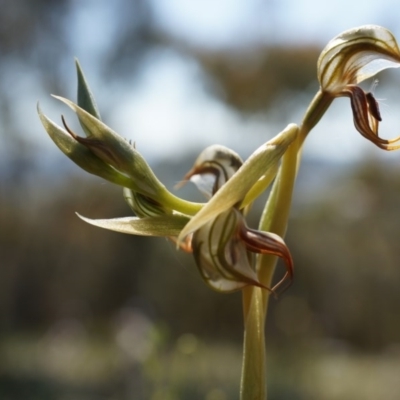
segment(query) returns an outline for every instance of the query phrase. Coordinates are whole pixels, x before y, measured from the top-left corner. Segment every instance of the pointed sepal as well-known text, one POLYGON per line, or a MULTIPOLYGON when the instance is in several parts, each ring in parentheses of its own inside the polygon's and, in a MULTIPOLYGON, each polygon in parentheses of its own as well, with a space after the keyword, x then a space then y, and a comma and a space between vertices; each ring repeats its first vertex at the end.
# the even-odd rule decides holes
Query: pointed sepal
POLYGON ((97 227, 110 230, 117 232, 128 234, 144 236, 151 236, 166 237, 177 236, 182 228, 188 221, 188 217, 181 215, 162 215, 155 217, 137 218, 139 217, 127 217, 111 219, 90 219, 77 214, 79 218, 88 223, 97 227))

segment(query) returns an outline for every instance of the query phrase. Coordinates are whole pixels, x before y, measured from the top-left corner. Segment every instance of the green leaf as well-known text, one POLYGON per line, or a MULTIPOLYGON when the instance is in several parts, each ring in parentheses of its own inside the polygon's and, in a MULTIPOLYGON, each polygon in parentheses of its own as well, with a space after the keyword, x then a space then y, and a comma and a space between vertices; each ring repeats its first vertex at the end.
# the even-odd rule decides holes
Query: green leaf
POLYGON ((75 60, 77 72, 78 85, 77 92, 77 102, 79 106, 93 116, 100 120, 101 120, 100 112, 99 111, 93 95, 90 89, 81 67, 78 60, 75 60))
POLYGON ((155 236, 164 237, 177 236, 190 218, 182 215, 165 215, 148 218, 129 217, 110 219, 90 219, 77 214, 79 218, 92 225, 102 228, 122 233, 145 236, 155 236))
POLYGON ((249 157, 238 171, 233 176, 187 224, 178 237, 178 242, 182 241, 184 237, 198 229, 206 223, 228 209, 240 204, 254 184, 271 168, 275 168, 288 147, 297 136, 299 129, 297 125, 293 124, 289 124, 282 132, 260 147, 249 157))

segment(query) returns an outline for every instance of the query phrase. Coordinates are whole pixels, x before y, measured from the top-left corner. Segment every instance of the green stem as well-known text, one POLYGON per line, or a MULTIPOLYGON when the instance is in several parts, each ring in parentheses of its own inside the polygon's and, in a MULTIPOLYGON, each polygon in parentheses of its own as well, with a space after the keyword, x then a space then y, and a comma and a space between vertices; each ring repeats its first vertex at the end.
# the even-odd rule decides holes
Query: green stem
MULTIPOLYGON (((285 236, 292 200, 293 191, 301 156, 302 145, 308 133, 318 122, 333 100, 331 96, 319 90, 306 112, 296 139, 289 147, 283 157, 282 163, 260 220, 259 229, 275 233, 283 237, 285 236)), ((243 303, 245 330, 242 374, 241 385, 241 400, 265 400, 267 396, 266 375, 266 350, 264 329, 270 293, 257 287, 248 287, 243 290, 243 303)), ((276 264, 277 257, 269 255, 258 255, 257 260, 257 269, 261 283, 267 287, 271 287, 276 264)))
POLYGON ((262 400, 266 399, 266 363, 265 340, 264 307, 263 290, 258 287, 247 286, 243 291, 243 297, 245 320, 244 347, 240 396, 241 400, 262 400))
MULTIPOLYGON (((260 220, 259 227, 260 230, 272 232, 284 237, 286 232, 292 201, 293 191, 301 158, 301 152, 304 141, 308 134, 315 126, 322 117, 332 102, 333 98, 327 93, 318 91, 307 110, 303 119, 297 138, 289 147, 283 157, 281 166, 260 220)), ((257 260, 257 268, 260 280, 266 287, 271 287, 272 279, 277 261, 277 257, 268 255, 260 255, 257 260)), ((264 293, 265 309, 267 313, 268 293, 264 293)))
POLYGON ((166 189, 161 193, 159 195, 159 200, 163 205, 172 209, 178 211, 183 214, 190 215, 195 215, 204 205, 204 203, 197 203, 184 200, 174 195, 166 189))
MULTIPOLYGON (((249 286, 243 290, 244 321, 245 325, 244 347, 241 388, 241 400, 266 400, 266 363, 265 334, 264 330, 267 307, 270 293, 257 287, 249 286)), ((299 137, 290 145, 283 158, 282 165, 276 179, 260 222, 260 229, 273 232, 283 236, 285 232, 291 203, 291 199, 297 170, 297 160, 299 137)), ((258 257, 258 268, 260 281, 267 287, 271 287, 271 283, 276 262, 276 256, 265 255, 258 257)))
MULTIPOLYGON (((291 207, 293 190, 297 174, 298 161, 301 153, 299 145, 301 139, 299 135, 295 142, 289 147, 283 158, 281 168, 275 181, 270 195, 260 221, 259 230, 273 232, 284 238, 286 232, 287 224, 291 207)), ((262 283, 270 288, 275 265, 277 260, 275 256, 266 255, 258 257, 257 269, 259 274, 259 278, 262 283)))
POLYGON ((334 98, 330 93, 319 90, 314 97, 309 106, 306 112, 302 122, 301 129, 301 140, 300 145, 302 145, 305 139, 308 134, 316 125, 320 120, 331 104, 334 98))

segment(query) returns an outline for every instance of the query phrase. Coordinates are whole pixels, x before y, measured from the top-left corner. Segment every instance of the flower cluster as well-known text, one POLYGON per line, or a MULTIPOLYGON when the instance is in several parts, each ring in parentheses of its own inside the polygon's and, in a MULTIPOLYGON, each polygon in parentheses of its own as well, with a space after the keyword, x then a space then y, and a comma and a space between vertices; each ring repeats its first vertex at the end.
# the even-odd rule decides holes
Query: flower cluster
MULTIPOLYGON (((244 163, 235 152, 221 146, 211 146, 202 152, 184 179, 193 181, 209 199, 203 204, 189 202, 174 195, 159 181, 144 158, 131 143, 127 141, 102 122, 96 103, 78 63, 78 104, 57 96, 76 113, 85 136, 80 136, 72 131, 62 117, 63 127, 59 126, 49 119, 38 109, 39 115, 46 130, 59 149, 84 170, 123 187, 124 197, 136 216, 107 220, 92 220, 82 217, 85 221, 100 227, 131 234, 170 237, 181 249, 192 252, 202 277, 209 286, 219 291, 228 292, 249 286, 257 286, 273 292, 286 281, 291 281, 293 276, 293 262, 289 251, 281 236, 274 232, 250 229, 245 220, 247 206, 275 180, 278 186, 285 184, 282 158, 290 147, 295 148, 291 162, 298 166, 302 140, 322 116, 335 97, 350 97, 355 127, 362 135, 382 149, 391 150, 400 148, 400 137, 393 139, 384 139, 379 136, 378 129, 381 116, 378 103, 371 92, 367 93, 357 84, 385 69, 400 66, 400 51, 393 35, 386 29, 376 26, 365 26, 344 32, 330 41, 319 57, 317 66, 320 90, 307 112, 301 126, 290 124, 279 134, 256 150, 244 163), (255 267, 257 254, 278 256, 286 263, 286 274, 275 286, 270 287, 260 279, 260 271, 255 267)), ((295 173, 293 178, 289 185, 294 186, 295 173)))
MULTIPOLYGON (((214 289, 224 292, 240 289, 248 285, 256 285, 273 291, 287 279, 293 277, 293 264, 288 248, 278 235, 248 228, 245 222, 242 201, 246 198, 244 194, 226 209, 217 212, 214 220, 201 222, 198 228, 181 239, 177 238, 192 217, 204 205, 189 202, 172 195, 157 178, 143 157, 132 144, 127 141, 102 122, 94 99, 80 67, 77 62, 78 80, 78 105, 64 98, 56 97, 67 104, 76 114, 86 136, 82 137, 73 132, 62 117, 63 127, 59 126, 49 119, 39 110, 39 115, 46 130, 58 147, 73 161, 88 172, 99 176, 123 187, 124 197, 136 216, 106 220, 92 220, 81 217, 86 221, 94 225, 121 232, 139 235, 166 236, 177 242, 180 248, 193 253, 197 265, 204 280, 214 289), (287 272, 282 280, 272 289, 265 286, 258 280, 252 253, 273 254, 284 259, 287 266, 287 272)), ((223 146, 213 146, 201 153, 192 170, 183 179, 198 177, 197 185, 208 197, 212 197, 242 166, 242 161, 238 155, 223 146), (207 179, 211 185, 211 189, 206 189, 207 179)), ((287 139, 280 142, 276 140, 266 144, 259 152, 259 157, 266 168, 250 171, 253 176, 248 180, 254 182, 255 187, 265 183, 269 171, 276 173, 276 166, 291 140, 287 139)))

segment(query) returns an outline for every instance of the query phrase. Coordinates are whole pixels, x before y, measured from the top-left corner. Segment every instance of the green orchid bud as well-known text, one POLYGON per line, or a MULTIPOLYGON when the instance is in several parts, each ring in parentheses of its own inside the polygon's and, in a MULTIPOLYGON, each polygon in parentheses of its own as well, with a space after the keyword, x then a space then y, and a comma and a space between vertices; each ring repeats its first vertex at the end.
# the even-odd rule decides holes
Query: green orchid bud
POLYGON ((38 105, 38 112, 43 125, 51 138, 64 154, 86 171, 132 191, 131 193, 127 192, 125 197, 135 200, 127 203, 131 205, 135 203, 134 207, 139 214, 144 216, 165 213, 170 214, 174 209, 179 213, 194 215, 201 208, 202 204, 188 202, 171 194, 157 178, 145 160, 132 144, 121 137, 100 120, 100 113, 85 77, 77 60, 76 62, 78 81, 78 105, 61 97, 54 96, 68 105, 77 115, 82 128, 85 133, 86 137, 81 137, 74 133, 67 125, 63 117, 64 129, 57 125, 43 114, 38 105))
POLYGON ((345 31, 330 41, 321 54, 318 60, 318 77, 321 87, 321 91, 332 98, 345 96, 350 98, 355 127, 362 135, 379 147, 386 150, 394 150, 400 148, 400 136, 389 140, 378 137, 378 128, 381 117, 378 104, 372 93, 367 93, 357 85, 361 82, 372 77, 384 69, 400 67, 400 51, 395 38, 390 31, 380 26, 368 25, 345 31))
POLYGON ((89 149, 89 150, 103 161, 131 179, 131 183, 130 188, 135 191, 151 197, 157 196, 158 194, 163 192, 165 188, 157 178, 141 154, 135 149, 133 145, 123 138, 102 122, 69 100, 57 97, 60 100, 67 104, 76 113, 81 124, 89 134, 86 138, 78 136, 74 133, 65 125, 65 127, 74 139, 89 149))
POLYGON ((59 127, 45 116, 39 111, 39 115, 45 128, 49 135, 62 151, 76 163, 88 172, 93 173, 106 179, 114 183, 120 184, 144 195, 151 197, 156 197, 165 191, 165 187, 156 177, 148 164, 140 153, 127 141, 102 122, 69 100, 58 98, 68 105, 76 112, 81 123, 90 135, 86 138, 77 135, 69 129, 63 120, 66 131, 59 127), (73 140, 81 146, 71 145, 72 141, 65 139, 68 134, 72 137, 73 140), (111 173, 112 169, 116 171, 116 179, 111 173), (100 171, 103 166, 106 171, 100 171), (118 179, 122 176, 126 177, 123 179, 118 179), (94 164, 96 168, 90 168, 94 164), (84 147, 88 151, 83 151, 84 147), (76 149, 80 149, 79 153, 76 149), (89 162, 86 158, 89 157, 89 162))
POLYGON ((38 113, 41 121, 45 129, 53 141, 62 152, 81 168, 89 173, 100 177, 120 186, 129 187, 132 185, 131 179, 127 176, 121 173, 111 166, 106 163, 98 157, 84 145, 76 141, 71 135, 44 115, 38 104, 38 113))

